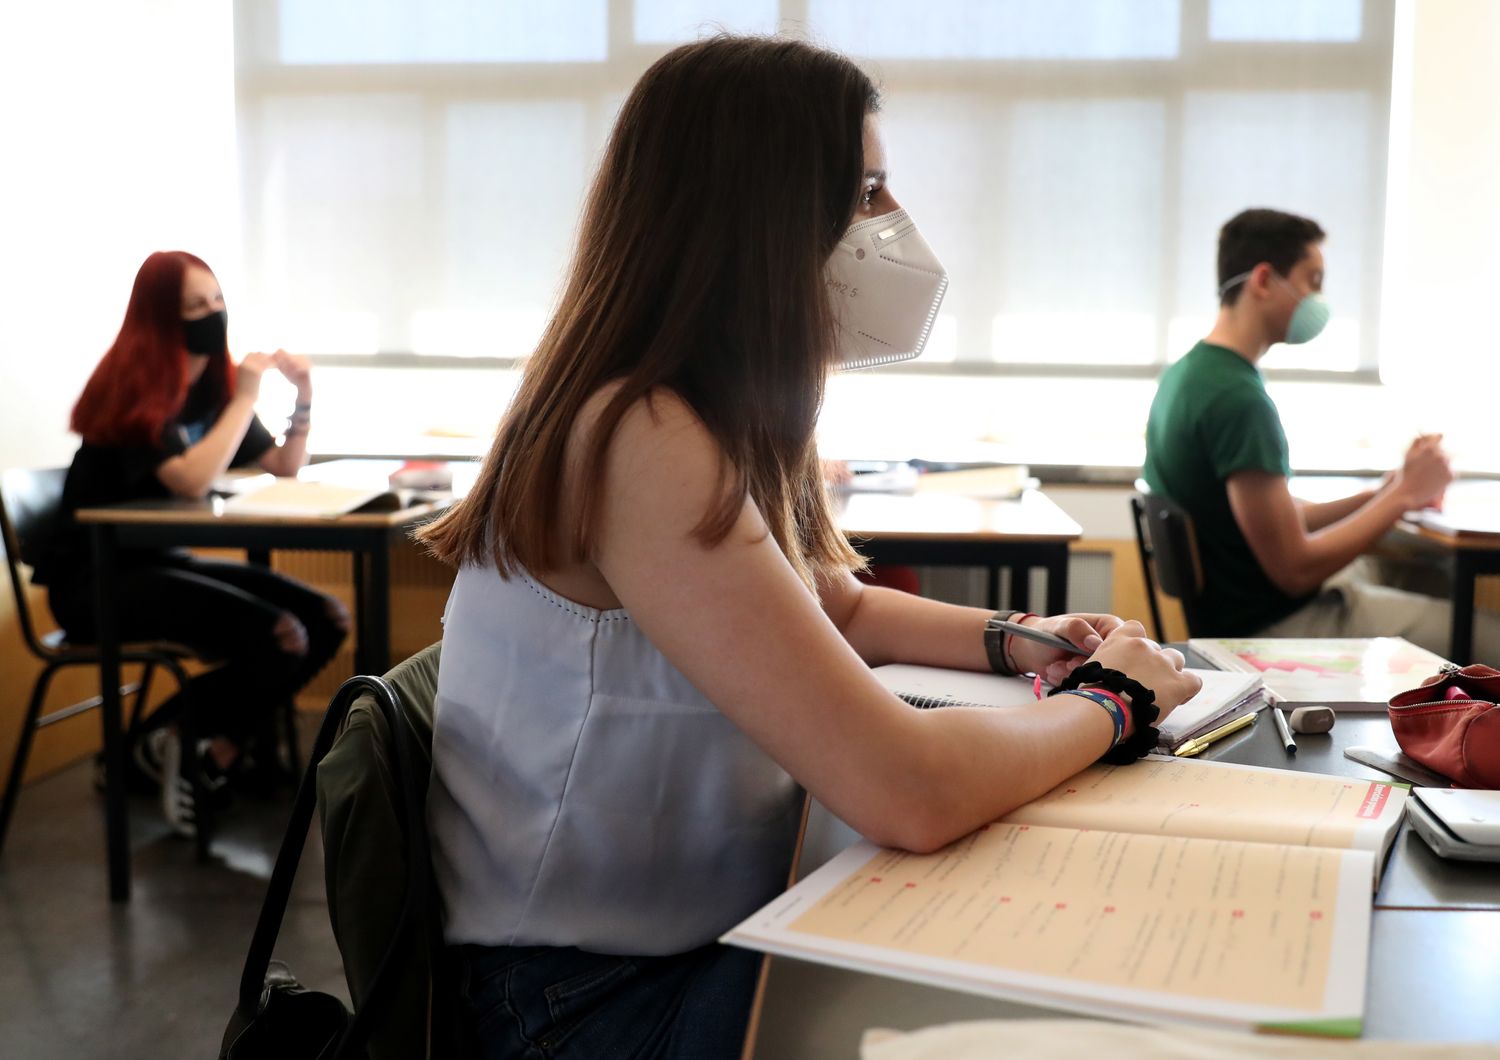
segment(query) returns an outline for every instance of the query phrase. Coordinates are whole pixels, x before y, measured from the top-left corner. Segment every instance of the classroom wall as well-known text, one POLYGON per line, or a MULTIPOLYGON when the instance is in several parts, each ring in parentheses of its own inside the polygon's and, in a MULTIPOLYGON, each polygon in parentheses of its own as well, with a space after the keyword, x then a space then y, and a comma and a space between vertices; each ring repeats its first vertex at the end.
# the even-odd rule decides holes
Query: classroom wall
MULTIPOLYGON (((1432 402, 1427 429, 1454 431, 1463 403, 1454 400, 1454 383, 1500 385, 1500 351, 1496 347, 1491 310, 1500 282, 1500 66, 1500 5, 1490 0, 1400 0, 1397 4, 1381 335, 1384 380, 1401 388, 1411 402, 1432 402), (1471 363, 1460 378, 1444 364, 1449 351, 1464 351, 1471 363), (1472 357, 1476 349, 1489 355, 1472 357)), ((1474 427, 1487 435, 1487 421, 1482 415, 1473 418, 1474 427)))
MULTIPOLYGON (((136 268, 152 249, 191 248, 217 267, 228 291, 237 272, 238 192, 235 185, 231 0, 73 0, 6 5, 0 41, 0 142, 5 145, 0 191, 0 467, 67 464, 77 441, 65 430, 70 408, 92 367, 117 330, 136 268)), ((22 650, 8 579, 0 568, 0 765, 6 766, 38 665, 22 650)), ((97 739, 97 717, 91 713, 42 732, 33 751, 33 776, 90 752, 97 739)), ((98 688, 87 672, 62 677, 48 703, 62 705, 87 697, 98 688)))
POLYGON ((227 287, 237 269, 239 221, 234 156, 231 0, 71 0, 67 3, 7 4, 0 39, 0 136, 7 160, 0 170, 0 374, 0 465, 66 463, 75 445, 66 430, 68 412, 89 372, 117 330, 136 268, 152 249, 189 248, 219 268, 227 287))

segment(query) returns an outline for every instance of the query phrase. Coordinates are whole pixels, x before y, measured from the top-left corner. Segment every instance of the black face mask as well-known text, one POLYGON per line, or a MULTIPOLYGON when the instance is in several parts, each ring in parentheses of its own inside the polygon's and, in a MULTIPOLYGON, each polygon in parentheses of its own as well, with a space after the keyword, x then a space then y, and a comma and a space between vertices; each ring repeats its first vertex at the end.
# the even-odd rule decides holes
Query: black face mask
POLYGON ((208 356, 222 353, 226 350, 227 334, 227 311, 220 310, 197 319, 182 321, 184 343, 189 354, 197 356, 208 356))

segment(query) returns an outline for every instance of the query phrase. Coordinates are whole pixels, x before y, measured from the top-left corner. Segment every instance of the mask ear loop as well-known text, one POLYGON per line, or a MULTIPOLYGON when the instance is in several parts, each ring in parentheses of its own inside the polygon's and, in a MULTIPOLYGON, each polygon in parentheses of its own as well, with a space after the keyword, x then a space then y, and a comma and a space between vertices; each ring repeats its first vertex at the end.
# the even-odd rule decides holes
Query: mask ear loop
MULTIPOLYGON (((1221 284, 1217 293, 1222 297, 1227 291, 1236 286, 1247 281, 1255 273, 1253 269, 1237 275, 1221 284)), ((1296 290, 1285 277, 1276 272, 1273 267, 1272 274, 1276 281, 1299 299, 1304 296, 1298 294, 1296 290)))
POLYGON ((1247 281, 1253 274, 1253 269, 1235 276, 1221 284, 1217 292, 1221 298, 1231 289, 1236 286, 1247 281))

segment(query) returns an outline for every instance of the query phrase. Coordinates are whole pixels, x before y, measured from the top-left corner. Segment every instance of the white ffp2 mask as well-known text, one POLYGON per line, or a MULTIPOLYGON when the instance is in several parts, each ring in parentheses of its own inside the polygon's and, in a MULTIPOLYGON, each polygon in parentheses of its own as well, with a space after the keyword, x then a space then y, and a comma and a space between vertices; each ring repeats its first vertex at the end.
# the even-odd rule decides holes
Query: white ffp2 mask
POLYGON ((826 285, 838 322, 838 344, 834 362, 839 369, 853 369, 906 361, 919 356, 927 341, 948 284, 947 273, 904 209, 853 224, 838 243, 827 266, 826 285))

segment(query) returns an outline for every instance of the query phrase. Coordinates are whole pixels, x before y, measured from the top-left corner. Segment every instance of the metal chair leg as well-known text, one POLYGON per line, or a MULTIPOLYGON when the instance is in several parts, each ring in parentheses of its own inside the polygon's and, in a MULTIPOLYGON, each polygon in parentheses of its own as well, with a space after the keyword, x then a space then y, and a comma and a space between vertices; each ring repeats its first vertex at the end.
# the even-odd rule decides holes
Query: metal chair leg
POLYGON ((151 682, 157 664, 153 662, 144 663, 127 729, 129 744, 133 745, 139 737, 145 717, 151 682))
POLYGON ((48 664, 37 678, 22 726, 0 809, 0 849, 2 849, 19 792, 21 781, 37 727, 36 723, 49 688, 51 679, 57 668, 55 664, 48 664))
POLYGON ((300 749, 300 738, 298 730, 295 698, 288 698, 283 707, 286 746, 294 785, 300 785, 304 768, 304 764, 300 749))
POLYGON ((1138 496, 1132 496, 1130 500, 1133 522, 1149 611, 1157 640, 1162 643, 1166 642, 1165 628, 1158 599, 1156 581, 1152 567, 1154 560, 1154 548, 1148 539, 1145 527, 1146 518, 1144 506, 1138 496))

